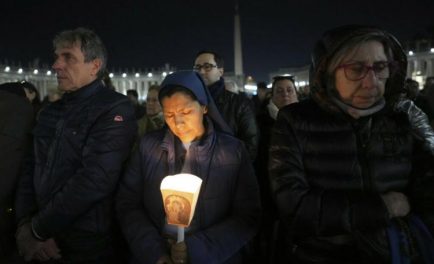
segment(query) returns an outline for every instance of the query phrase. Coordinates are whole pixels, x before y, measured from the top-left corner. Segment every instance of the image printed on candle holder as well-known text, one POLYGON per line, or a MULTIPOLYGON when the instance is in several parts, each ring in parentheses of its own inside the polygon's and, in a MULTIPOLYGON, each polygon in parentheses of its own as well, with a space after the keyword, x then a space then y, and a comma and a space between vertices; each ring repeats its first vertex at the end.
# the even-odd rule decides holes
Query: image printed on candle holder
POLYGON ((165 209, 167 217, 167 222, 170 224, 182 225, 186 226, 189 224, 189 220, 191 211, 191 206, 190 201, 183 197, 178 195, 170 195, 166 197, 165 202, 165 209))

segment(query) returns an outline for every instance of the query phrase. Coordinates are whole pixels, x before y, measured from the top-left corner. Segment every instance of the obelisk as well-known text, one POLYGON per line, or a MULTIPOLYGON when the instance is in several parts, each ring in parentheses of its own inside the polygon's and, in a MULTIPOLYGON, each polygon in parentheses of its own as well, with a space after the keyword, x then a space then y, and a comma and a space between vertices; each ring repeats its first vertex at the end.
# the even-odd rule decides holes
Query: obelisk
POLYGON ((238 0, 235 0, 235 7, 234 28, 234 72, 236 81, 238 86, 243 88, 240 89, 243 90, 244 84, 244 77, 243 68, 242 53, 241 32, 240 18, 239 13, 238 4, 238 0))

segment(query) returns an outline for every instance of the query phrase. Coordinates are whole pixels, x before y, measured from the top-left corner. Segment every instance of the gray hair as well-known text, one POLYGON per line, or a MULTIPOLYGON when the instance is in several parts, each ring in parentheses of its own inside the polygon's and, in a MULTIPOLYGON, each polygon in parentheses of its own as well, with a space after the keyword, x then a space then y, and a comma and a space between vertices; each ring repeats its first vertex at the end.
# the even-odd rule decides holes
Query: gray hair
POLYGON ((377 32, 373 32, 371 33, 355 36, 347 41, 337 49, 330 59, 328 63, 326 75, 327 75, 326 81, 326 85, 329 92, 336 93, 335 82, 335 77, 334 73, 345 57, 352 54, 354 55, 362 44, 369 41, 378 41, 383 45, 386 57, 388 61, 392 61, 394 59, 390 41, 385 35, 377 32))
POLYGON ((389 61, 393 60, 393 55, 390 42, 385 35, 377 33, 372 33, 368 34, 360 35, 352 38, 345 42, 343 46, 338 49, 333 55, 329 61, 327 69, 327 73, 332 75, 345 57, 352 53, 354 54, 361 45, 366 42, 371 41, 377 41, 383 44, 386 56, 389 61))
POLYGON ((106 67, 107 61, 107 54, 106 49, 104 45, 99 36, 94 33, 93 31, 86 28, 80 28, 82 27, 71 30, 67 30, 63 31, 56 35, 53 41, 53 48, 70 47, 76 44, 80 44, 80 48, 83 53, 85 62, 89 62, 95 59, 100 59, 102 63, 101 62, 101 67, 98 73, 98 77, 102 77, 104 73, 106 67))

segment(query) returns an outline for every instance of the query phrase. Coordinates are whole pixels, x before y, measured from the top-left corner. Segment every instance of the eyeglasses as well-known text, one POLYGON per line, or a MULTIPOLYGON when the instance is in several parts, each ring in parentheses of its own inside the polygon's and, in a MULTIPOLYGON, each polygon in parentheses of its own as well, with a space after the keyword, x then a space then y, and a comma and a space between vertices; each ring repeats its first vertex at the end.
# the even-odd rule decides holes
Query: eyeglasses
POLYGON ((336 69, 343 68, 344 72, 347 79, 353 81, 357 81, 365 78, 369 71, 372 70, 375 74, 377 78, 381 79, 385 79, 389 78, 391 70, 393 70, 394 62, 384 61, 380 61, 378 62, 374 62, 372 66, 367 66, 362 62, 358 62, 340 65, 336 69))
POLYGON ((208 63, 204 63, 203 65, 198 64, 194 65, 193 70, 198 71, 198 72, 202 70, 200 69, 204 69, 207 72, 211 71, 213 68, 217 68, 219 66, 212 64, 208 63))

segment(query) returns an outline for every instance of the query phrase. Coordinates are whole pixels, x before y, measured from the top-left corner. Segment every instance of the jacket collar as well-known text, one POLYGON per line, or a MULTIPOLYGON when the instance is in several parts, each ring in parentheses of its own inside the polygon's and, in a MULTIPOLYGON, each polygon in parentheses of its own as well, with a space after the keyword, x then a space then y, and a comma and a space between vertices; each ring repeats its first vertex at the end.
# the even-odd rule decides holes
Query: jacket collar
POLYGON ((97 79, 92 82, 75 91, 69 93, 65 93, 62 97, 62 100, 67 104, 72 104, 76 103, 93 95, 103 87, 102 81, 99 79, 97 79))
POLYGON ((210 92, 213 99, 217 102, 219 97, 223 92, 225 89, 225 84, 224 79, 222 76, 218 81, 208 86, 208 88, 210 92))

